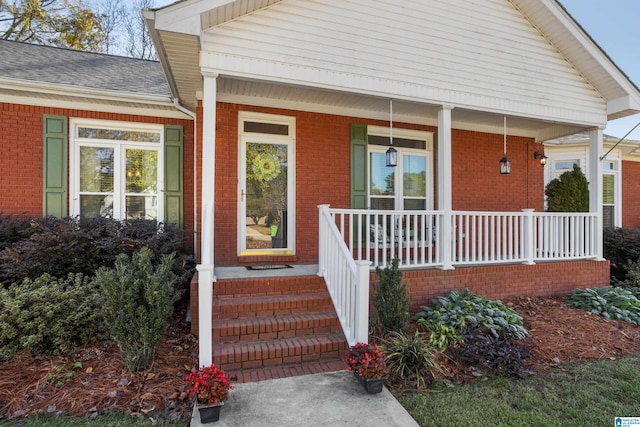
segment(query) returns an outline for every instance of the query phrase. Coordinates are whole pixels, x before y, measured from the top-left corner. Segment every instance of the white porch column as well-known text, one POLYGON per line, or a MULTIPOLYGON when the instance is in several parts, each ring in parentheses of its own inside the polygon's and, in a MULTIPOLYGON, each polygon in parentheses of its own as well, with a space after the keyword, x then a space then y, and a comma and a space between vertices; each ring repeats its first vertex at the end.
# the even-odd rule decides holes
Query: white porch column
POLYGON ((595 251, 598 260, 603 260, 603 218, 602 214, 603 198, 603 183, 602 164, 601 160, 603 153, 603 129, 590 130, 589 171, 589 211, 597 213, 596 217, 595 234, 592 238, 595 245, 595 251))
POLYGON ((198 278, 199 366, 209 365, 213 362, 212 345, 212 306, 214 274, 214 205, 215 171, 216 106, 217 84, 217 75, 204 75, 203 108, 202 143, 201 192, 201 226, 200 230, 201 250, 201 260, 197 268, 199 273, 198 278))
POLYGON ((437 159, 437 188, 438 210, 444 211, 444 219, 438 230, 439 255, 443 263, 442 269, 453 269, 452 258, 452 170, 451 112, 454 106, 444 105, 438 110, 437 159))

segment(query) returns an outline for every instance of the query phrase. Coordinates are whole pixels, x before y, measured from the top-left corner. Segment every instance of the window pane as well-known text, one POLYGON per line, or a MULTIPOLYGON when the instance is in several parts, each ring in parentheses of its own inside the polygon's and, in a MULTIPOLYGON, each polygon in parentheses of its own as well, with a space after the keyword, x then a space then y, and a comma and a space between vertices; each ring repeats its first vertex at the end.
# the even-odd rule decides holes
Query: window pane
MULTIPOLYGON (((410 148, 422 149, 426 149, 427 144, 425 140, 420 140, 401 138, 393 138, 393 145, 397 147, 410 148)), ((368 135, 368 144, 372 145, 385 146, 385 147, 390 145, 390 137, 386 136, 368 135)))
POLYGON ((603 170, 615 170, 615 166, 614 162, 603 162, 602 165, 603 170))
POLYGON ((408 155, 403 155, 403 197, 426 197, 426 157, 422 156, 408 155))
POLYGON ((157 197, 153 196, 126 196, 126 219, 157 219, 157 197))
POLYGON ((78 137, 82 138, 97 139, 121 141, 147 142, 158 143, 160 142, 160 132, 134 131, 115 129, 105 129, 85 127, 78 127, 78 137))
POLYGON ((394 199, 392 198, 373 198, 372 196, 371 201, 371 209, 382 210, 394 210, 395 208, 394 203, 394 199))
POLYGON ((405 199, 404 202, 404 209, 407 210, 426 210, 426 199, 405 199))
POLYGON ((556 161, 555 164, 555 170, 559 171, 562 170, 572 170, 574 165, 578 165, 579 167, 579 161, 577 160, 568 160, 564 161, 556 161))
POLYGON ((114 183, 114 148, 86 147, 80 147, 80 192, 112 192, 114 183))
POLYGON ((615 210, 614 206, 603 206, 603 227, 607 228, 614 227, 614 214, 615 210))
POLYGON ((110 193, 109 195, 80 195, 80 217, 95 217, 100 216, 109 218, 113 218, 113 197, 110 193))
POLYGON ((244 132, 249 133, 257 133, 277 135, 282 135, 287 136, 289 133, 289 126, 285 124, 266 123, 245 121, 244 124, 244 132))
POLYGON ((394 174, 395 168, 386 166, 386 157, 384 153, 370 153, 370 195, 374 196, 377 195, 394 195, 394 174))
POLYGON ((157 194, 157 158, 158 154, 156 150, 126 149, 126 192, 138 194, 157 194))
POLYGON ((614 175, 603 175, 603 203, 608 204, 614 204, 614 175))

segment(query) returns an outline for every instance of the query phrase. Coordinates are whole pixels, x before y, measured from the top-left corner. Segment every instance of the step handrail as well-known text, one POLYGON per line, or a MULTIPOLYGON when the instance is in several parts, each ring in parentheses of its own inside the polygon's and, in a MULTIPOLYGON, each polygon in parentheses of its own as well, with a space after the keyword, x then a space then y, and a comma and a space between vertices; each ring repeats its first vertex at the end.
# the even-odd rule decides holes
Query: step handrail
POLYGON ((369 306, 369 272, 371 263, 367 261, 355 261, 329 211, 329 205, 319 205, 319 273, 324 279, 348 344, 352 346, 359 342, 368 344, 369 306))

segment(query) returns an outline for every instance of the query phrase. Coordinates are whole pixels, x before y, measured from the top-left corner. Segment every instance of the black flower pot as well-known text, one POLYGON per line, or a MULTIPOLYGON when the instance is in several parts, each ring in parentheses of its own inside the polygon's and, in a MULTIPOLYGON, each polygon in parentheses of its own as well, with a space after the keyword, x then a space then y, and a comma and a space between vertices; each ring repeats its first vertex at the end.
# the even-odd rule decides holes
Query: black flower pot
POLYGON ((206 406, 204 405, 198 405, 198 410, 200 415, 200 419, 201 423, 209 423, 218 421, 220 416, 220 411, 225 402, 220 402, 219 404, 206 406))
POLYGON ((363 378, 354 372, 354 375, 358 380, 368 394, 376 394, 381 392, 384 384, 387 378, 388 377, 376 378, 363 378))

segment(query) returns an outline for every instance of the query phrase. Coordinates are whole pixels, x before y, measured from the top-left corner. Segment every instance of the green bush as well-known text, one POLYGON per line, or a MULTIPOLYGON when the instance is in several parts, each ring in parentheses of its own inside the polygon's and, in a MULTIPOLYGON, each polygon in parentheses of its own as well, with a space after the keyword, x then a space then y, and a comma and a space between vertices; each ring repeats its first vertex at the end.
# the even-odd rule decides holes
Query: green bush
POLYGON ((472 368, 479 369, 490 374, 511 377, 524 377, 525 365, 530 356, 530 349, 528 343, 523 340, 516 340, 501 333, 497 336, 489 335, 477 327, 468 327, 463 331, 461 341, 447 350, 450 358, 472 368))
POLYGON ((179 293, 175 289, 176 275, 170 270, 174 261, 173 255, 163 256, 159 265, 153 265, 151 251, 147 248, 143 248, 131 258, 124 254, 118 256, 113 269, 102 267, 96 273, 95 281, 102 291, 105 299, 104 314, 111 337, 118 343, 128 367, 133 371, 138 371, 149 367, 153 358, 157 343, 163 338, 167 325, 167 321, 173 312, 173 305, 179 298, 179 293))
POLYGON ((558 177, 548 183, 545 189, 545 195, 547 199, 548 212, 588 212, 589 208, 589 189, 587 181, 579 166, 574 165, 572 171, 565 172, 558 177))
POLYGON ((372 298, 375 311, 375 319, 383 334, 392 331, 400 331, 404 329, 409 318, 410 298, 405 283, 402 282, 402 274, 398 268, 398 260, 397 258, 392 261, 392 265, 385 268, 376 267, 376 272, 379 279, 374 286, 374 293, 372 298))
POLYGON ((626 321, 640 326, 640 301, 634 293, 630 290, 618 287, 604 287, 600 288, 593 288, 584 290, 580 289, 574 289, 568 297, 569 305, 573 307, 579 308, 604 317, 608 319, 617 319, 626 321))
POLYGON ((98 268, 102 266, 112 267, 118 254, 122 253, 130 255, 146 246, 150 248, 156 260, 164 254, 176 252, 178 258, 173 270, 180 278, 179 289, 186 289, 194 271, 195 264, 193 258, 185 252, 183 244, 183 231, 171 224, 160 224, 152 220, 138 220, 122 221, 97 217, 93 218, 59 219, 49 217, 30 221, 21 239, 17 239, 15 231, 19 229, 19 222, 9 220, 4 235, 13 242, 0 252, 0 285, 21 282, 23 278, 35 278, 45 273, 55 277, 65 277, 70 273, 82 273, 87 276, 93 276, 98 268))
POLYGON ((417 388, 426 384, 425 378, 432 379, 435 372, 439 370, 439 366, 434 356, 434 348, 427 341, 423 333, 417 331, 412 335, 408 335, 403 332, 391 332, 383 342, 382 349, 385 354, 386 362, 390 373, 407 381, 415 381, 417 388))
POLYGON ((34 354, 41 353, 58 355, 72 352, 76 347, 97 338, 105 330, 101 309, 102 305, 99 292, 93 283, 81 274, 68 275, 66 279, 57 279, 45 274, 33 280, 27 278, 18 284, 14 284, 5 289, 0 288, 0 359, 6 360, 12 357, 15 352, 25 349, 34 354))
POLYGON ((505 306, 501 301, 491 300, 476 295, 466 289, 462 292, 452 291, 448 297, 438 297, 433 300, 433 307, 421 306, 421 311, 414 316, 418 322, 425 322, 440 323, 452 327, 461 333, 466 326, 478 327, 496 337, 503 332, 509 336, 520 339, 525 337, 529 334, 523 326, 523 319, 514 311, 505 306))
POLYGON ((422 318, 417 319, 417 325, 426 328, 429 333, 429 344, 437 348, 441 351, 445 351, 449 347, 460 341, 461 337, 459 331, 455 328, 453 326, 447 325, 441 322, 435 322, 422 318))
POLYGON ((604 257, 610 261, 610 267, 612 282, 617 285, 615 281, 623 281, 627 280, 628 268, 628 261, 635 262, 640 259, 640 229, 605 228, 603 234, 603 241, 604 257))

